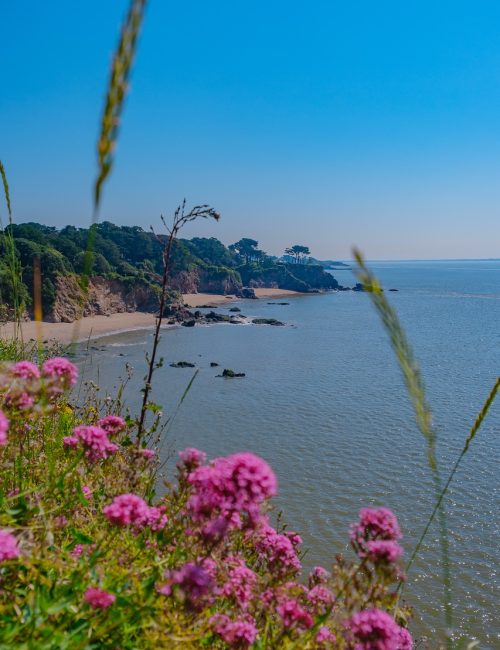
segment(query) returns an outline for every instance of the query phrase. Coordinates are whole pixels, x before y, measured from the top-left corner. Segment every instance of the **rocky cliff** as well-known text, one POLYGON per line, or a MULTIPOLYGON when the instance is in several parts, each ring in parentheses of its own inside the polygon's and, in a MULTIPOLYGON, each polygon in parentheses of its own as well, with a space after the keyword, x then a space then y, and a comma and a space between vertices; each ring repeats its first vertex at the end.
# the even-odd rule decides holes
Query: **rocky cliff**
POLYGON ((138 311, 154 312, 158 307, 159 287, 135 281, 130 283, 122 280, 112 280, 97 276, 90 279, 87 296, 84 301, 84 294, 75 276, 58 276, 56 282, 56 295, 51 311, 45 315, 45 320, 52 322, 72 322, 80 315, 89 316, 138 311))

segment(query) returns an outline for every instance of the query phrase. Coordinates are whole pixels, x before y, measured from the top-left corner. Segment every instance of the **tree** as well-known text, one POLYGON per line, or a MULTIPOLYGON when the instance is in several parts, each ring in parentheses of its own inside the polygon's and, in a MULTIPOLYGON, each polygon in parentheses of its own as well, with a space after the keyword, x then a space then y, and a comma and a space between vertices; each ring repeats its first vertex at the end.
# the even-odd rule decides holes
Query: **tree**
POLYGON ((295 259, 295 263, 305 263, 306 257, 310 255, 310 251, 309 247, 301 245, 295 245, 285 249, 285 255, 291 257, 295 259))
POLYGON ((266 253, 258 248, 258 241, 248 238, 244 238, 229 246, 228 248, 233 252, 247 264, 251 262, 261 262, 266 258, 266 253))

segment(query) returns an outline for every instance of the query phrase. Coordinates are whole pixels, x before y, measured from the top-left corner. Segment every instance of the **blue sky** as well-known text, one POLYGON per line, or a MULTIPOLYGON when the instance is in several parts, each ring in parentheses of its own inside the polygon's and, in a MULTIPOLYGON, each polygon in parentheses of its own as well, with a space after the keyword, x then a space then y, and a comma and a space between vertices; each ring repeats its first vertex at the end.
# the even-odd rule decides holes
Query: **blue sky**
MULTIPOLYGON (((104 192, 101 217, 121 224, 159 225, 159 214, 169 215, 184 196, 191 203, 207 202, 222 212, 222 222, 192 226, 185 234, 215 236, 228 243, 249 235, 273 254, 294 243, 307 244, 317 257, 349 258, 352 243, 359 245, 371 259, 500 257, 500 3, 482 1, 330 1, 300 2, 277 0, 247 2, 150 0, 123 121, 115 168, 104 192)), ((0 50, 2 62, 0 109, 0 154, 9 175, 15 219, 40 221, 52 225, 88 225, 91 212, 91 188, 95 172, 95 143, 112 53, 127 2, 106 0, 79 2, 18 0, 3 4, 0 25, 0 50)))

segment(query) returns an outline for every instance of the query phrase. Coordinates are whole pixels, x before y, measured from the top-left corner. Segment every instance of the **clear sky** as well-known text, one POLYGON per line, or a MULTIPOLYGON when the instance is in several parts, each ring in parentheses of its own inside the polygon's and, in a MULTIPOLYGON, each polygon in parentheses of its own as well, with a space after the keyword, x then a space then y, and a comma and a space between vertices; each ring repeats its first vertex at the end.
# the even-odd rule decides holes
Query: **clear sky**
MULTIPOLYGON (((317 257, 348 259, 352 243, 359 245, 371 259, 500 257, 500 5, 499 1, 429 0, 321 0, 189 1, 150 0, 123 119, 115 169, 104 191, 101 218, 122 224, 158 227, 160 213, 169 215, 184 196, 191 203, 208 202, 222 213, 222 222, 193 226, 184 234, 216 236, 228 244, 245 235, 257 239, 265 250, 274 254, 295 243, 306 244, 317 257)), ((112 53, 127 1, 2 0, 0 24, 1 85, 0 104, 0 153, 10 180, 15 220, 88 226, 91 212, 91 187, 95 172, 95 143, 112 53)))

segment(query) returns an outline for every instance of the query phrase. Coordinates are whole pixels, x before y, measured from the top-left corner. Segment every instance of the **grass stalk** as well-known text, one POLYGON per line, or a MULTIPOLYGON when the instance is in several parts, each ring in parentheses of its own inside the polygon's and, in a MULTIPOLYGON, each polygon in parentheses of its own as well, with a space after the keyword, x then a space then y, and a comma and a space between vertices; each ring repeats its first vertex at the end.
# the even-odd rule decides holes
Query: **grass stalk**
MULTIPOLYGON (((410 399, 414 409, 417 424, 426 442, 428 463, 431 470, 436 500, 436 505, 435 509, 439 519, 443 586, 444 590, 443 603, 446 627, 450 631, 453 623, 452 600, 451 573, 448 533, 444 503, 444 496, 438 463, 436 455, 436 447, 437 435, 432 423, 432 412, 427 401, 424 385, 419 367, 405 332, 399 321, 396 311, 391 307, 384 294, 381 284, 375 276, 368 268, 360 251, 354 248, 353 254, 357 264, 356 274, 370 298, 381 319, 389 338, 403 376, 410 399)), ((451 647, 451 639, 447 638, 448 647, 451 647)), ((424 542, 425 534, 420 543, 424 542)))

